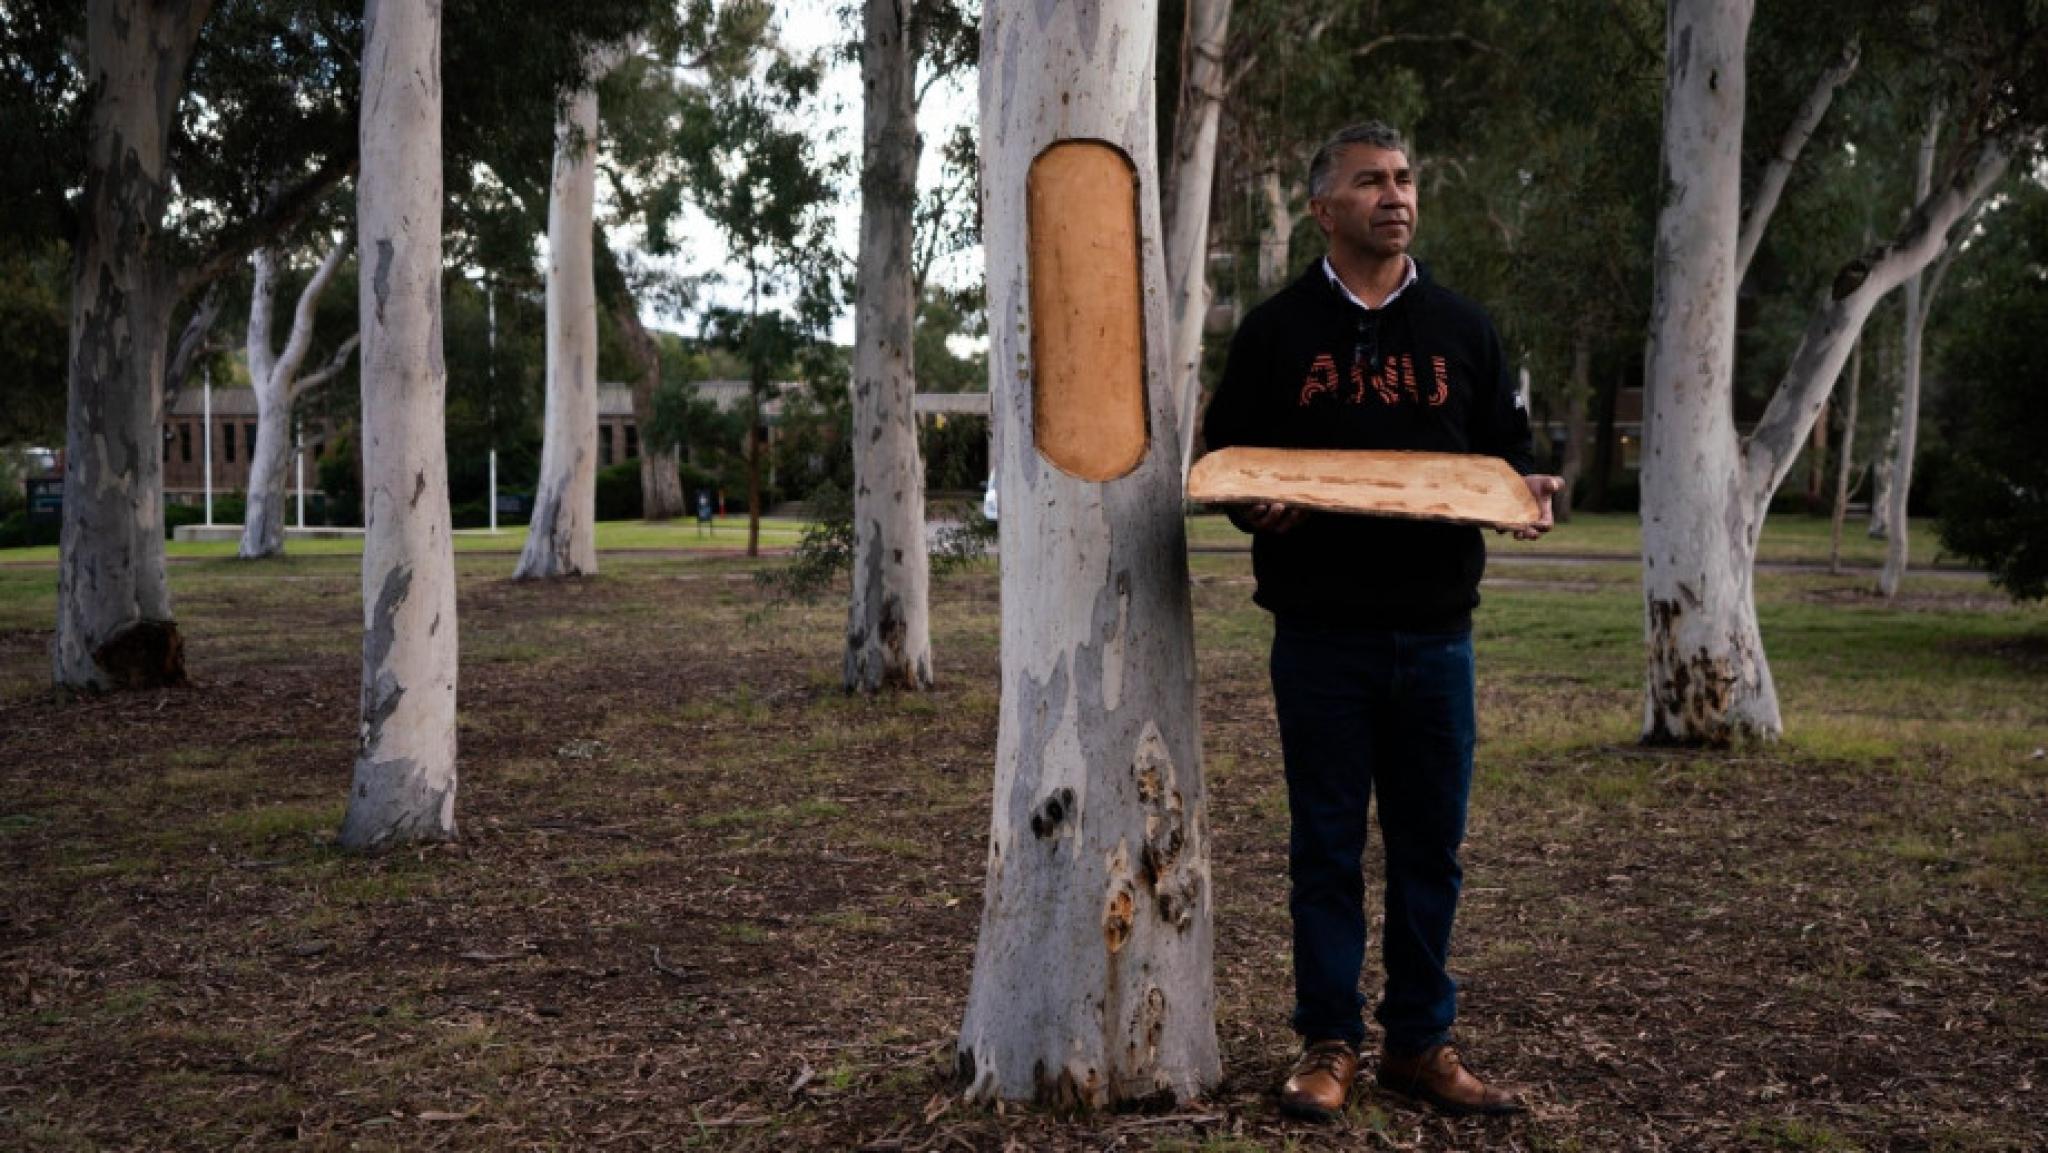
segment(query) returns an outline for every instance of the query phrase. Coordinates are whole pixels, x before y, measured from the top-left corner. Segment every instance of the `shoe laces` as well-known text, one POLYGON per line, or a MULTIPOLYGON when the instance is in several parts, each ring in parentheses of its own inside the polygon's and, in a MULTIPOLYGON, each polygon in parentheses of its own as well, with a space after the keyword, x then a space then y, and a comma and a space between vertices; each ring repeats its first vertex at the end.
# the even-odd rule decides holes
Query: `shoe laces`
POLYGON ((1334 1073, 1338 1064, 1351 1056, 1352 1051, 1349 1045, 1341 1041, 1326 1041, 1313 1044, 1306 1048, 1296 1065, 1296 1074, 1308 1074, 1318 1072, 1334 1073))

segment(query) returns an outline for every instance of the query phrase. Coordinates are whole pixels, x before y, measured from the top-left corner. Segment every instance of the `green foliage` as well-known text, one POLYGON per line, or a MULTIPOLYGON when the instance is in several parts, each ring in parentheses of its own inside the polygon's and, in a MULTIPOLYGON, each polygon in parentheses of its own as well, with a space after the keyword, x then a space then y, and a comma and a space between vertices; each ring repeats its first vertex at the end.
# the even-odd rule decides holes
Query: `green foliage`
POLYGON ((837 588, 844 575, 850 572, 855 541, 852 497, 848 491, 828 481, 811 490, 809 500, 811 520, 807 523, 787 565, 761 569, 755 575, 756 583, 767 592, 771 609, 788 603, 811 604, 837 588))
POLYGON ((1985 566, 2008 593, 2020 600, 2048 598, 2048 453, 2048 407, 2040 403, 2039 385, 2048 378, 2048 355, 2039 336, 2048 329, 2048 191, 2029 183, 1988 220, 1987 231, 1963 257, 1983 262, 1956 294, 1950 337, 1944 343, 1940 363, 1948 386, 1940 411, 1941 423, 1953 448, 1942 483, 1939 529, 1944 546, 1985 566))
POLYGON ((67 254, 55 243, 49 242, 22 252, 0 244, 0 445, 54 445, 63 436, 65 387, 68 355, 67 254))
POLYGON ((643 516, 644 502, 640 462, 636 458, 600 469, 596 476, 596 520, 601 521, 636 520, 643 516))

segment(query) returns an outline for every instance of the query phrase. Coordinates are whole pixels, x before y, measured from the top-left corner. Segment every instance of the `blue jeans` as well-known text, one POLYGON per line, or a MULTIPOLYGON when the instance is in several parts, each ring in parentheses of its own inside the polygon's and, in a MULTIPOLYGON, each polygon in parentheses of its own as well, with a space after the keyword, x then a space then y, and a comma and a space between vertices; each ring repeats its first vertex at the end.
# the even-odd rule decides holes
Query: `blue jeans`
POLYGON ((1437 633, 1337 629, 1281 618, 1277 622, 1270 664, 1283 749, 1291 821, 1290 866, 1296 998, 1294 1029, 1310 1042, 1336 1038, 1362 1045, 1364 1033, 1359 985, 1366 943, 1362 864, 1370 802, 1376 791, 1386 858, 1384 961, 1388 980, 1375 1013, 1390 1053, 1417 1054, 1447 1039, 1456 1014, 1456 987, 1445 968, 1462 878, 1458 851, 1464 835, 1476 737, 1473 653, 1469 631, 1437 633))

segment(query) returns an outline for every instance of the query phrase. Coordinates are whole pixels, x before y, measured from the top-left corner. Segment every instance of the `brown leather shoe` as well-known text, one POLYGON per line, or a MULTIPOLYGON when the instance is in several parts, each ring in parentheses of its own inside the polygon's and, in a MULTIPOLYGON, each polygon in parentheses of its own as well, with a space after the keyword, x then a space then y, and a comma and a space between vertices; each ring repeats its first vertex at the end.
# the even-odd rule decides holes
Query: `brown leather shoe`
POLYGON ((1316 1042, 1307 1046, 1293 1068, 1281 1091, 1279 1102, 1282 1112, 1298 1118, 1317 1121, 1330 1121, 1341 1113, 1359 1066, 1358 1051, 1346 1041, 1334 1039, 1316 1042))
POLYGON ((1485 1084, 1465 1067, 1455 1048, 1446 1042, 1415 1056, 1401 1057, 1382 1052, 1376 1083, 1390 1091, 1420 1100, 1445 1113, 1457 1116, 1513 1114, 1523 1112, 1527 1107, 1518 1094, 1485 1084))

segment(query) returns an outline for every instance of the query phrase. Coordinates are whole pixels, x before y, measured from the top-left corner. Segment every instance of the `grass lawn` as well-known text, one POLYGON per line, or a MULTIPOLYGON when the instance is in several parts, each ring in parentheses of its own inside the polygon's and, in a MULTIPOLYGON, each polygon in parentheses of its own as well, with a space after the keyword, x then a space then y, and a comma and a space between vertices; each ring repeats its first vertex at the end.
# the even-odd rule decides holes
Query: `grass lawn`
MULTIPOLYGON (((700 532, 694 520, 682 519, 664 523, 637 521, 599 522, 595 528, 599 550, 673 550, 727 552, 745 549, 748 530, 745 516, 719 518, 708 530, 700 532)), ((517 553, 525 546, 525 525, 506 525, 494 534, 486 530, 457 530, 453 537, 457 553, 517 553)), ((287 554, 294 556, 360 556, 361 536, 336 539, 287 539, 287 554)), ((795 518, 763 517, 759 542, 764 549, 786 549, 797 544, 805 522, 795 518)), ((236 541, 170 542, 165 545, 169 558, 233 558, 238 550, 236 541)), ((0 564, 15 563, 55 564, 59 554, 56 545, 31 548, 0 549, 0 564)))
MULTIPOLYGON (((860 700, 838 690, 843 604, 762 612, 755 564, 730 555, 616 552, 598 577, 557 585, 511 584, 505 555, 460 555, 462 840, 365 861, 333 850, 356 735, 361 641, 356 559, 308 549, 256 567, 200 554, 170 571, 195 683, 187 689, 66 702, 46 693, 55 568, 0 566, 0 1148, 626 1149, 1035 1149, 2038 1150, 2048 1045, 2048 608, 2016 608, 1975 578, 1913 576, 1894 603, 1868 595, 1869 574, 1761 573, 1760 612, 1790 731, 1779 746, 1721 753, 1638 748, 1642 611, 1632 562, 1526 563, 1498 548, 1478 626, 1482 733, 1454 970, 1463 985, 1461 1037, 1476 1068, 1529 1088, 1534 1112, 1511 1122, 1444 1121, 1370 1090, 1334 1128, 1282 1119, 1270 1095, 1290 1058, 1285 799, 1265 667, 1269 622, 1254 607, 1243 553, 1199 553, 1192 566, 1214 877, 1217 1003, 1225 1082, 1181 1114, 1073 1118, 962 1107, 950 1074, 980 911, 998 700, 997 579, 986 563, 938 583, 932 624, 940 688, 924 696, 860 700)), ((1585 517, 1569 531, 1620 543, 1627 524, 1585 517)), ((618 529, 607 548, 670 547, 618 529)))

